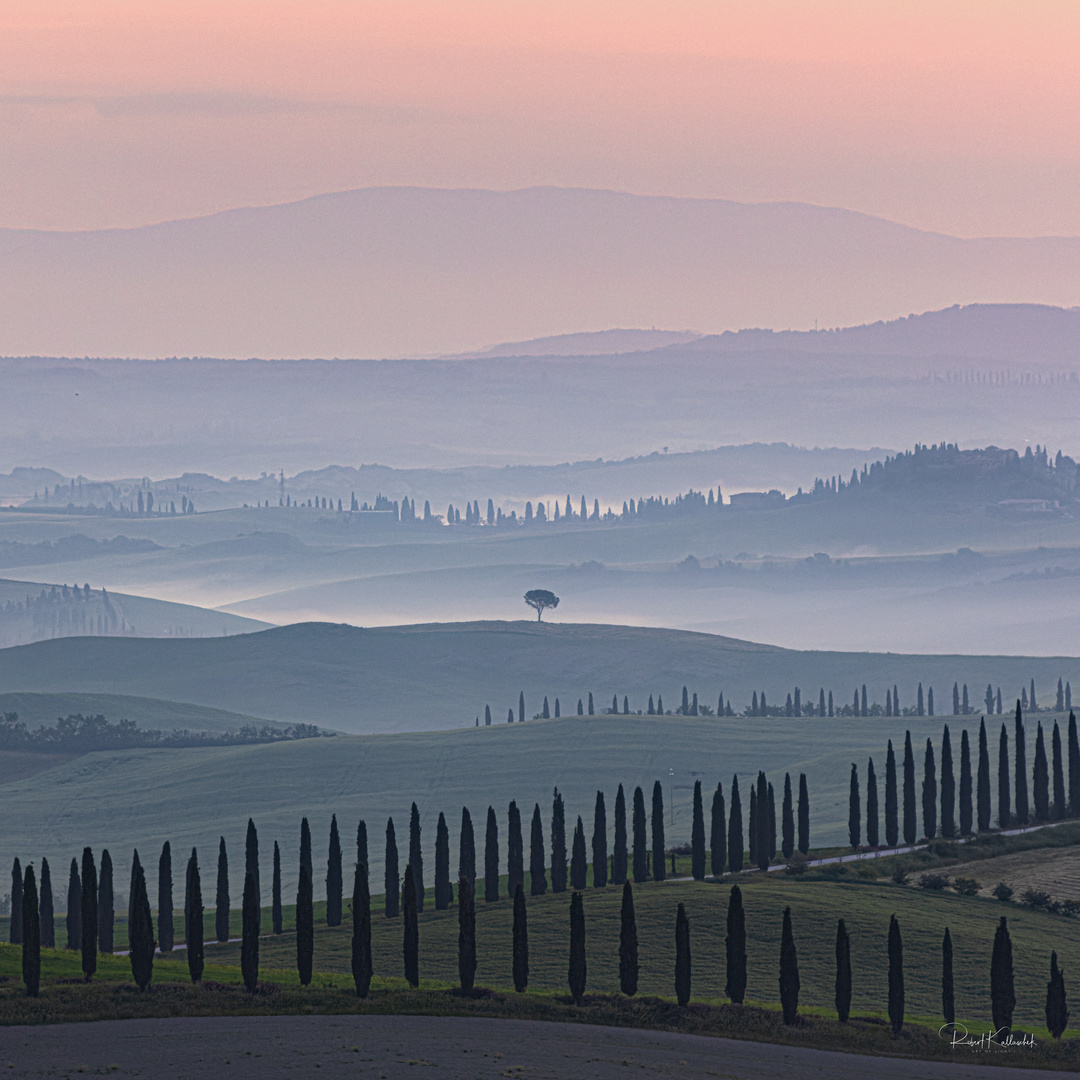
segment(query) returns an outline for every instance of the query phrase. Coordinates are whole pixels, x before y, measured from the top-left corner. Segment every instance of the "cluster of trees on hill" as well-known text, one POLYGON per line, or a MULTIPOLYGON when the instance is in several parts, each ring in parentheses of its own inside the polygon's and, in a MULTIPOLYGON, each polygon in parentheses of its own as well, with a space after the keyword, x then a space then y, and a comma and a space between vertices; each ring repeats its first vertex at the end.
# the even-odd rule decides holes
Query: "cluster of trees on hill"
POLYGON ((113 725, 102 715, 73 714, 58 719, 54 727, 27 728, 15 712, 7 712, 0 718, 0 750, 28 750, 63 753, 84 753, 98 750, 149 747, 184 747, 238 745, 287 741, 320 737, 333 734, 310 724, 299 723, 287 726, 245 725, 238 729, 221 732, 178 730, 139 729, 137 722, 123 719, 113 725))
POLYGON ((26 595, 25 600, 8 600, 1 609, 4 624, 30 618, 35 637, 54 637, 81 634, 108 635, 122 635, 134 633, 135 628, 112 600, 104 588, 98 591, 91 590, 89 585, 69 587, 65 584, 41 590, 36 596, 26 595))

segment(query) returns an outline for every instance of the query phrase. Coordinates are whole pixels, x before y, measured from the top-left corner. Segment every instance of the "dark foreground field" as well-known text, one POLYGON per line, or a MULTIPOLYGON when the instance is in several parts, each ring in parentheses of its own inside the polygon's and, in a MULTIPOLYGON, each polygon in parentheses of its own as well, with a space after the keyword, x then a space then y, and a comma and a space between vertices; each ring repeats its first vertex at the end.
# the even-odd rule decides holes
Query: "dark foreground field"
POLYGON ((85 1074, 121 1077, 152 1076, 159 1079, 220 1076, 256 1080, 314 1076, 325 1078, 436 1076, 448 1080, 512 1077, 559 1080, 603 1080, 627 1077, 722 1077, 726 1080, 756 1080, 784 1075, 787 1080, 860 1080, 871 1075, 880 1080, 969 1080, 989 1074, 998 1080, 1019 1080, 1046 1075, 1034 1070, 1010 1067, 1006 1050, 994 1056, 999 1067, 987 1071, 980 1056, 959 1048, 956 1062, 917 1062, 674 1033, 560 1023, 456 1017, 380 1016, 252 1016, 220 1018, 167 1018, 5 1029, 0 1064, 11 1077, 63 1077, 85 1074))

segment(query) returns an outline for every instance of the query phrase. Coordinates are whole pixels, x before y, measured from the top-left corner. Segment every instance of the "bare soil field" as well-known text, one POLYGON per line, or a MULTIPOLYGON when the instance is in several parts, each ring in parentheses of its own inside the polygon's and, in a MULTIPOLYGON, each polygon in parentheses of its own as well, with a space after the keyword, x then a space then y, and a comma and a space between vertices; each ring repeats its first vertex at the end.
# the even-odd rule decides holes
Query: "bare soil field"
POLYGON ((1019 852, 990 859, 965 863, 955 869, 956 876, 975 878, 981 885, 980 894, 989 896, 998 882, 1003 881, 1012 887, 1017 898, 1027 888, 1045 891, 1055 900, 1080 899, 1080 847, 1066 847, 1019 852))

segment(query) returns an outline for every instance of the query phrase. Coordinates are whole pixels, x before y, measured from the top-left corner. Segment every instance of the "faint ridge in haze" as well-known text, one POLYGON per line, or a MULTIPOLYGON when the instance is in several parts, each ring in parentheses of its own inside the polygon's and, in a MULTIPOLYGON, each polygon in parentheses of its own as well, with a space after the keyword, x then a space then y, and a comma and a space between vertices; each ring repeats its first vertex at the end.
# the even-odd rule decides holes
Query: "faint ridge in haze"
POLYGON ((650 351, 670 346, 690 343, 704 337, 700 332, 614 328, 609 330, 556 335, 518 342, 501 343, 476 352, 456 354, 459 358, 477 358, 502 356, 523 357, 527 356, 548 357, 562 356, 575 357, 613 355, 650 351))

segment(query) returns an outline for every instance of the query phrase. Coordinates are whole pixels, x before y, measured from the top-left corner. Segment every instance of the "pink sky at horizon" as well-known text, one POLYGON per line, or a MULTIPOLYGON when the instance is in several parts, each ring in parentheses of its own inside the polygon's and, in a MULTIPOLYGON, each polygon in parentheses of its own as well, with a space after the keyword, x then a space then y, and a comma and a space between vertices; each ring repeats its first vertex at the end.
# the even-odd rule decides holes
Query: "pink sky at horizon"
POLYGON ((761 0, 755 3, 694 0, 493 3, 486 0, 311 0, 305 2, 103 0, 7 0, 0 14, 0 226, 67 229, 127 226, 357 187, 400 184, 504 189, 548 184, 751 201, 791 200, 837 205, 956 235, 1080 234, 1080 5, 1059 0, 876 0, 761 0))

